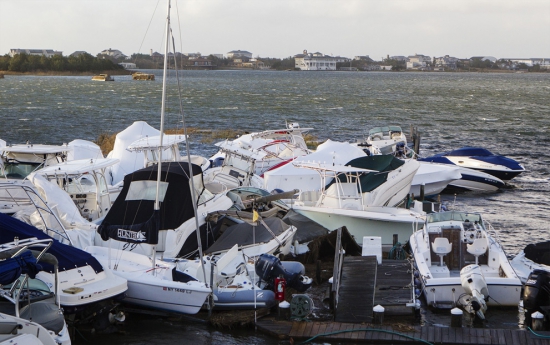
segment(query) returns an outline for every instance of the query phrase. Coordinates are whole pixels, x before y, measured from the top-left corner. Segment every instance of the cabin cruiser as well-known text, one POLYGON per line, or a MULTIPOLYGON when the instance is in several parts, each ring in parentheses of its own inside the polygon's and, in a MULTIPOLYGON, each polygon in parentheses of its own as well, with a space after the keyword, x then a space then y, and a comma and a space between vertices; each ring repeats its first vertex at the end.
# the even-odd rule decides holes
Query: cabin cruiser
POLYGON ((410 249, 414 258, 418 284, 428 304, 436 308, 451 308, 457 305, 461 305, 468 311, 482 318, 487 306, 517 306, 521 295, 522 284, 509 262, 501 245, 487 229, 488 225, 478 213, 473 213, 457 211, 446 211, 426 215, 426 221, 423 228, 415 232, 410 238, 410 249))
POLYGON ((402 202, 409 191, 411 181, 419 165, 416 160, 402 161, 390 156, 373 156, 359 158, 350 162, 345 166, 328 164, 297 162, 292 163, 300 167, 318 172, 322 180, 322 187, 320 191, 300 191, 298 198, 291 205, 294 211, 307 217, 328 229, 334 230, 345 225, 357 243, 362 244, 364 236, 381 236, 382 245, 392 245, 396 234, 400 242, 405 242, 423 221, 423 214, 410 209, 394 207, 402 202), (374 167, 376 164, 381 171, 368 169, 368 166, 374 167), (395 169, 384 170, 383 165, 387 167, 391 166, 395 169))
POLYGON ((456 165, 462 167, 480 171, 491 175, 505 182, 509 181, 521 173, 525 171, 524 167, 516 161, 510 158, 494 154, 484 148, 474 147, 463 147, 463 148, 421 159, 425 161, 456 165))
MULTIPOLYGON (((52 290, 35 276, 43 269, 43 265, 51 264, 56 265, 56 257, 47 252, 52 243, 52 239, 38 239, 34 238, 22 239, 12 237, 13 242, 3 242, 0 246, 0 326, 3 330, 0 334, 0 344, 21 344, 70 345, 71 342, 61 307, 57 302, 56 295, 59 289, 55 285, 52 290)), ((52 273, 57 277, 57 269, 52 273)), ((1 214, 0 217, 10 218, 1 214)), ((7 234, 2 239, 8 238, 7 234)))

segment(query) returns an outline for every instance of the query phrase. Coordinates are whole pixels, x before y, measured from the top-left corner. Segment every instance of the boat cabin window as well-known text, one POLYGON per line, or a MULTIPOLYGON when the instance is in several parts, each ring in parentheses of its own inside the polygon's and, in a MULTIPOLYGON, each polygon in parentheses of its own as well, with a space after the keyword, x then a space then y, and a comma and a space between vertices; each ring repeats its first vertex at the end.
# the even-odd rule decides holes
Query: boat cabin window
POLYGON ((41 165, 40 163, 12 163, 8 162, 4 164, 3 169, 0 169, 0 178, 19 179, 23 179, 27 177, 27 176, 41 165))
POLYGON ((204 203, 210 200, 214 197, 214 194, 209 191, 205 188, 203 183, 202 174, 198 174, 200 175, 195 175, 192 180, 195 190, 196 196, 198 197, 198 201, 197 204, 199 205, 204 203))
POLYGON ((224 165, 227 166, 231 166, 238 169, 245 171, 249 171, 251 163, 247 160, 243 159, 239 156, 228 154, 230 155, 226 155, 226 157, 224 161, 224 165))
MULTIPOLYGON (((157 181, 145 180, 143 181, 132 181, 129 187, 127 195, 125 200, 148 200, 155 201, 156 199, 157 181)), ((168 182, 161 181, 159 187, 159 202, 163 202, 168 188, 168 182)))

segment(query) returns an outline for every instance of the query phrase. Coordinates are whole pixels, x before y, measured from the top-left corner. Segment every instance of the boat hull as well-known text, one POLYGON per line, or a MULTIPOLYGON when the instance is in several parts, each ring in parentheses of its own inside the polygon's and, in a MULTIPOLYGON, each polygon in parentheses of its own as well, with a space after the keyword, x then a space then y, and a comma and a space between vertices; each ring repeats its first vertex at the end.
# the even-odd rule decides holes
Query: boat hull
POLYGON ((407 242, 418 224, 422 225, 423 221, 420 215, 405 209, 389 207, 372 207, 370 211, 365 211, 341 209, 322 208, 302 206, 295 206, 294 210, 327 228, 332 231, 345 226, 358 244, 363 244, 363 236, 376 236, 381 238, 383 245, 393 245, 394 241, 394 235, 398 236, 397 240, 403 243, 407 242))

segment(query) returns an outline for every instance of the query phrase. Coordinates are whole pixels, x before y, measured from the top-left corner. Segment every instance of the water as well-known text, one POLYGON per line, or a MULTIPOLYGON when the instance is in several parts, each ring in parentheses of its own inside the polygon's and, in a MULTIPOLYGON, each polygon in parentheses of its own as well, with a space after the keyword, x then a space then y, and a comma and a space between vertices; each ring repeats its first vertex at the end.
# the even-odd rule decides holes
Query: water
MULTIPOLYGON (((422 137, 420 155, 425 156, 466 146, 480 146, 517 160, 528 170, 512 181, 507 188, 494 193, 467 193, 456 195, 443 195, 442 200, 455 203, 456 207, 479 212, 500 231, 500 238, 508 254, 513 255, 529 243, 549 239, 550 191, 549 177, 550 145, 550 74, 426 73, 281 72, 261 71, 184 71, 181 81, 186 125, 203 129, 220 129, 229 128, 256 131, 285 127, 285 120, 316 129, 312 133, 320 139, 355 140, 363 137, 370 128, 383 125, 399 125, 407 131, 410 125, 418 126, 422 137)), ((157 81, 133 81, 130 76, 115 76, 116 82, 92 82, 90 77, 56 77, 10 76, 0 80, 0 138, 10 143, 21 143, 30 140, 34 143, 59 144, 76 139, 95 140, 101 132, 115 133, 129 126, 133 121, 144 120, 158 129, 160 120, 161 72, 156 70, 157 81)), ((176 329, 187 339, 196 333, 195 344, 215 343, 218 335, 226 342, 237 344, 277 341, 258 335, 213 331, 202 326, 178 324, 176 328, 159 319, 150 329, 154 331, 176 329)), ((168 80, 166 128, 181 127, 176 80, 172 75, 168 80)), ((208 156, 216 151, 214 145, 192 140, 192 153, 208 156)), ((497 311, 493 316, 499 327, 514 328, 518 326, 517 320, 500 319, 497 311)), ((443 315, 426 315, 427 322, 448 324, 443 315)), ((148 342, 141 334, 134 341, 121 343, 139 343, 137 339, 148 342)))

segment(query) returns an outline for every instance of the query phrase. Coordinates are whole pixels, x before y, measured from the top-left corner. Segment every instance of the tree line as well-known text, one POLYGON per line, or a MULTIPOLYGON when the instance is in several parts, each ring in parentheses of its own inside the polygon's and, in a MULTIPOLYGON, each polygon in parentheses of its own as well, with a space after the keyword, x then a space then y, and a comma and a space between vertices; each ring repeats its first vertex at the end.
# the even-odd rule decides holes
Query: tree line
POLYGON ((17 54, 13 57, 8 55, 0 56, 0 71, 27 72, 52 71, 85 72, 96 72, 110 70, 121 70, 125 68, 110 60, 96 57, 94 57, 86 52, 77 56, 70 56, 66 57, 61 55, 55 55, 50 57, 35 55, 30 55, 24 53, 17 54))

